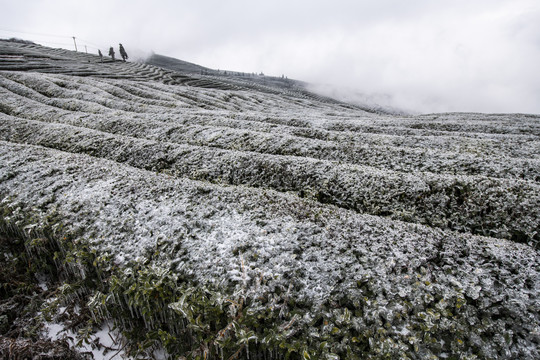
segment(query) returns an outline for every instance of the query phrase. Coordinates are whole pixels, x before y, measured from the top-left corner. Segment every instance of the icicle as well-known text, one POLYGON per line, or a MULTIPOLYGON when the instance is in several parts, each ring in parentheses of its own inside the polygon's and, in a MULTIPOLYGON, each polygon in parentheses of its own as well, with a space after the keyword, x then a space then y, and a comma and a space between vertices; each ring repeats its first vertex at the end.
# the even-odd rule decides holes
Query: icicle
POLYGON ((164 311, 159 311, 159 314, 158 312, 160 319, 160 321, 163 323, 167 322, 165 320, 164 311))
POLYGON ((143 315, 142 319, 143 317, 143 321, 146 329, 148 329, 148 327, 147 322, 145 317, 143 315))

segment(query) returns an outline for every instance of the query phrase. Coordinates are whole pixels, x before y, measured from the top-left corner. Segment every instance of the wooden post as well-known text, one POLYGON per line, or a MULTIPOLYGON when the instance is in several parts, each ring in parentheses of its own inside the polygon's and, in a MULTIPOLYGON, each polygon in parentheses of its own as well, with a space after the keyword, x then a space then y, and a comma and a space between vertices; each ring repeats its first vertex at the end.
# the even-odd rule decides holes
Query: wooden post
POLYGON ((73 38, 75 46, 75 50, 77 53, 77 50, 78 52, 75 38, 73 35, 73 38))

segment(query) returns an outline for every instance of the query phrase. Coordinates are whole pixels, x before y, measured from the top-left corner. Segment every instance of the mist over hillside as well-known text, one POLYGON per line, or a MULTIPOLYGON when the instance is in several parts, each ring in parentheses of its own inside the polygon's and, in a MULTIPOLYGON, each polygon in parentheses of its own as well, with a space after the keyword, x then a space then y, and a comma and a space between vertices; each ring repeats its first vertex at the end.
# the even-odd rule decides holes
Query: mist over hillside
POLYGON ((540 346, 540 116, 525 114, 452 113, 409 115, 375 102, 354 103, 315 92, 303 81, 205 67, 154 53, 146 62, 126 62, 23 42, 0 40, 0 358, 21 357, 110 358, 303 359, 513 359, 538 359, 540 346))
MULTIPOLYGON (((285 93, 294 94, 301 97, 307 97, 328 102, 341 103, 350 107, 358 107, 368 111, 386 112, 385 108, 371 101, 361 102, 363 101, 350 102, 342 96, 332 96, 333 94, 321 88, 305 82, 288 78, 284 75, 280 76, 269 76, 262 73, 251 73, 238 71, 213 69, 208 68, 181 60, 157 54, 155 53, 143 60, 145 63, 151 65, 186 74, 195 75, 203 75, 230 85, 233 85, 235 89, 240 89, 261 91, 273 93, 285 93), (346 100, 341 100, 340 97, 346 100)), ((214 84, 210 84, 209 87, 214 87, 214 84)))

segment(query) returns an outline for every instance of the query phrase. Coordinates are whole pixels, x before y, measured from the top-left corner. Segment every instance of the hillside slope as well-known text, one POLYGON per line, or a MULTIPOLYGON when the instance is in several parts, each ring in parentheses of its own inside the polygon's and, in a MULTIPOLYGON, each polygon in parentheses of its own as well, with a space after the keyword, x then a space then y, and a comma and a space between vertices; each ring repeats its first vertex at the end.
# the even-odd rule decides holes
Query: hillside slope
POLYGON ((404 117, 377 113, 309 93, 303 89, 222 76, 173 71, 146 64, 100 61, 96 56, 0 40, 0 195, 2 236, 33 243, 42 238, 51 243, 38 251, 28 244, 25 251, 35 257, 51 248, 66 257, 66 265, 55 265, 66 278, 85 285, 80 292, 96 326, 110 320, 123 330, 133 352, 150 354, 162 347, 172 354, 229 358, 249 355, 253 358, 386 358, 539 358, 540 337, 540 259, 537 248, 540 237, 540 117, 534 115, 438 114, 404 117), (142 339, 132 329, 147 329, 142 339))

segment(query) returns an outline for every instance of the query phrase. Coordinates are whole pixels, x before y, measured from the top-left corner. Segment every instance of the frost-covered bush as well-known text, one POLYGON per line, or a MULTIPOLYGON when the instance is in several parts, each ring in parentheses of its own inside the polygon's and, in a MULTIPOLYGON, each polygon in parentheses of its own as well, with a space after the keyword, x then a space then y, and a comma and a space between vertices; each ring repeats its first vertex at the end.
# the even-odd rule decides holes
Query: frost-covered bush
MULTIPOLYGON (((163 348, 172 356, 219 358, 374 358, 539 358, 539 229, 540 119, 533 115, 440 114, 403 117, 371 113, 295 89, 278 88, 222 77, 182 75, 142 64, 100 64, 88 55, 19 44, 15 49, 25 56, 17 63, 0 58, 0 77, 0 234, 22 239, 35 270, 57 272, 64 283, 54 303, 77 302, 92 313, 89 325, 80 331, 87 334, 102 322, 111 321, 124 332, 128 353, 148 357, 163 348), (16 71, 26 69, 50 74, 16 71)), ((0 41, 0 55, 8 46, 0 41)))
MULTIPOLYGON (((2 143, 0 185, 5 226, 16 226, 23 235, 45 226, 59 234, 69 231, 73 240, 87 242, 91 250, 84 253, 107 254, 108 259, 97 268, 113 270, 108 286, 93 293, 90 306, 95 312, 96 320, 114 318, 125 330, 145 328, 148 338, 131 337, 142 346, 164 346, 174 352, 175 346, 191 346, 189 351, 201 351, 219 342, 228 350, 280 357, 288 353, 295 359, 301 356, 390 357, 422 358, 460 354, 483 357, 535 358, 538 339, 538 252, 527 245, 442 231, 365 215, 323 205, 291 195, 240 187, 226 187, 179 179, 103 160, 97 163, 87 155, 71 155, 34 146, 2 143), (199 341, 185 342, 183 328, 175 328, 163 319, 178 316, 190 330, 190 336, 202 336, 199 341), (238 315, 240 301, 244 317, 229 328, 229 322, 238 315)), ((90 274, 79 266, 94 261, 76 261, 72 274, 90 274)))
POLYGON ((0 127, 3 135, 2 139, 44 146, 70 152, 86 154, 129 164, 138 168, 156 171, 164 171, 176 176, 234 185, 241 185, 297 192, 300 196, 364 213, 390 217, 394 219, 523 242, 538 242, 540 231, 538 219, 540 215, 540 186, 533 182, 482 177, 441 175, 426 173, 408 174, 368 167, 304 158, 232 151, 136 139, 65 125, 50 124, 5 117, 0 127))

